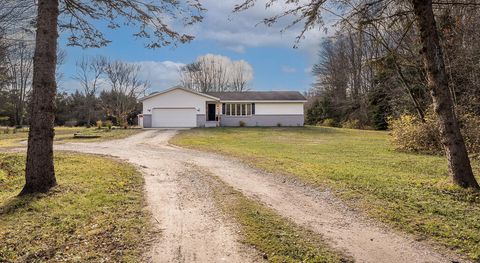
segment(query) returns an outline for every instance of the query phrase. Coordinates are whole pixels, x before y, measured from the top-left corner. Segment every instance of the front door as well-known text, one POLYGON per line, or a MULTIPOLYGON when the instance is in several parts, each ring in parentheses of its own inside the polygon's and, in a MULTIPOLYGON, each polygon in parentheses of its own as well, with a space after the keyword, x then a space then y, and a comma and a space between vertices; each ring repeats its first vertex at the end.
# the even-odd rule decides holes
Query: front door
POLYGON ((207 104, 208 108, 207 121, 215 121, 216 105, 214 104, 207 104))

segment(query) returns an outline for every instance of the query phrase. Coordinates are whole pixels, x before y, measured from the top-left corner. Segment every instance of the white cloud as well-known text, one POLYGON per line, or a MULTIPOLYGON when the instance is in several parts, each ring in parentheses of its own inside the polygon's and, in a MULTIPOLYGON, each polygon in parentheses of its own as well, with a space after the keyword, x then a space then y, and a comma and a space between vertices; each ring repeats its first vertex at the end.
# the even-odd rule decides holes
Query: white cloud
POLYGON ((150 84, 149 92, 164 90, 173 86, 179 84, 179 69, 186 64, 178 62, 168 61, 137 61, 132 64, 141 65, 141 70, 140 77, 145 80, 148 80, 150 84))
MULTIPOLYGON (((194 35, 199 40, 214 40, 225 48, 241 53, 245 52, 245 48, 252 47, 293 47, 296 39, 303 25, 301 23, 283 32, 281 32, 292 20, 292 18, 285 18, 270 27, 268 27, 261 23, 263 19, 284 12, 288 8, 286 4, 278 2, 266 10, 264 0, 260 0, 255 6, 248 10, 237 13, 231 13, 238 0, 205 0, 201 2, 207 10, 204 21, 189 28, 187 33, 194 35)), ((310 54, 316 54, 322 39, 327 33, 319 29, 312 29, 305 34, 305 38, 300 41, 299 49, 310 54)))
POLYGON ((246 50, 244 45, 234 45, 232 46, 226 46, 225 48, 229 50, 233 51, 237 53, 245 53, 246 50))
POLYGON ((281 71, 284 73, 289 74, 294 73, 298 70, 296 68, 285 65, 284 64, 281 68, 281 71))
MULTIPOLYGON (((140 79, 148 81, 150 85, 148 92, 152 92, 166 89, 179 84, 179 68, 185 65, 185 64, 179 62, 167 61, 137 61, 129 63, 141 66, 141 69, 139 75, 140 79)), ((76 90, 82 91, 82 87, 80 83, 72 77, 60 79, 58 85, 58 87, 60 92, 66 92, 70 93, 76 90)), ((108 79, 100 79, 99 91, 109 88, 108 79)))

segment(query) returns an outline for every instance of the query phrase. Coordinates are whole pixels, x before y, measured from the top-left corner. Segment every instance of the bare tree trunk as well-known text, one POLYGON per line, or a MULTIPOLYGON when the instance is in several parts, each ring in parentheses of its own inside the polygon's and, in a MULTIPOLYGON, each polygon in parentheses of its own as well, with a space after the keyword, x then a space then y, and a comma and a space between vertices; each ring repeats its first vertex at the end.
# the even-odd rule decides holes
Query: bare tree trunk
POLYGON ((445 150, 448 162, 449 171, 455 184, 465 188, 471 188, 480 189, 478 184, 474 177, 469 159, 464 141, 460 131, 458 122, 456 117, 450 92, 443 58, 442 49, 439 43, 439 38, 433 11, 432 8, 432 0, 412 0, 418 27, 423 47, 422 54, 427 74, 428 86, 433 101, 434 109, 438 119, 441 141, 445 150))
POLYGON ((91 103, 92 105, 91 100, 89 93, 87 96, 86 94, 86 98, 87 104, 86 102, 87 108, 86 107, 87 112, 87 122, 86 127, 89 128, 91 127, 91 103))
POLYGON ((30 123, 26 169, 26 183, 20 195, 39 192, 46 192, 52 187, 56 185, 56 180, 54 171, 53 154, 53 148, 56 83, 55 76, 57 53, 57 40, 58 36, 57 27, 57 22, 59 13, 58 4, 58 0, 38 0, 38 6, 37 25, 33 75, 32 98, 30 109, 30 114, 31 118, 30 123))

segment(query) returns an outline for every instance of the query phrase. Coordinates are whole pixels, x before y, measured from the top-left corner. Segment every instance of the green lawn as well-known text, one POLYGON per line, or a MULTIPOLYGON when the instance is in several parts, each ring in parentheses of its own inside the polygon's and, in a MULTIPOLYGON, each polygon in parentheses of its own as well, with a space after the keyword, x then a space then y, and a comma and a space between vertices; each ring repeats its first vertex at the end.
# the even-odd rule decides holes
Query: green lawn
POLYGON ((26 157, 22 154, 0 154, 0 262, 142 262, 143 251, 148 248, 148 240, 151 236, 151 222, 145 208, 145 202, 143 194, 143 178, 133 167, 108 158, 91 155, 57 153, 55 160, 58 185, 49 193, 35 196, 17 197, 24 182, 23 169, 26 157))
MULTIPOLYGON (((254 166, 272 172, 294 176, 312 185, 331 188, 335 194, 352 206, 359 208, 371 216, 407 232, 413 233, 422 238, 444 245, 475 260, 480 260, 480 194, 457 188, 451 184, 447 174, 446 160, 442 157, 394 152, 390 147, 387 132, 353 130, 321 127, 307 127, 305 128, 232 128, 198 129, 184 131, 170 142, 176 145, 198 149, 212 151, 237 157, 254 166)), ((475 173, 480 175, 479 163, 474 161, 475 173)))
MULTIPOLYGON (((76 127, 55 127, 55 141, 76 142, 91 142, 116 139, 121 139, 132 135, 137 133, 141 131, 141 129, 115 129, 109 130, 105 128, 99 129, 94 128, 76 127), (73 137, 74 133, 79 133, 87 135, 96 135, 101 136, 98 138, 78 139, 73 137)), ((7 133, 4 132, 6 128, 2 127, 0 130, 0 147, 15 147, 22 146, 21 142, 28 140, 28 129, 25 128, 16 130, 16 133, 13 133, 13 129, 9 128, 9 132, 7 133)))

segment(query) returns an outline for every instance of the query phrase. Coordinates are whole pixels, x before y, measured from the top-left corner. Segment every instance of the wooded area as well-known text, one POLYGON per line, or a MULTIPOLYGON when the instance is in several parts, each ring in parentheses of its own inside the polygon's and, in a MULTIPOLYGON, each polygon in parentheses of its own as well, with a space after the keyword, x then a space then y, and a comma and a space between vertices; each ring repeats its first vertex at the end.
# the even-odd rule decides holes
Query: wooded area
MULTIPOLYGON (((140 113, 141 104, 137 101, 139 97, 144 96, 149 85, 147 81, 139 78, 140 66, 125 62, 109 60, 105 57, 85 57, 76 62, 77 72, 72 76, 57 76, 57 80, 61 78, 68 78, 77 82, 80 88, 72 92, 58 92, 55 97, 56 110, 55 115, 55 125, 64 126, 93 126, 97 120, 105 121, 109 120, 115 125, 124 127, 137 124, 136 116, 140 113)), ((12 45, 6 52, 9 56, 6 66, 7 72, 4 77, 4 82, 0 91, 0 99, 4 102, 0 107, 0 125, 21 127, 29 125, 30 115, 28 109, 32 94, 31 83, 33 67, 33 50, 21 40, 12 45)))
MULTIPOLYGON (((326 119, 332 119, 335 125, 341 126, 345 122, 356 122, 356 128, 373 128, 383 130, 388 128, 388 117, 398 118, 403 114, 411 114, 423 121, 427 112, 433 110, 432 99, 428 93, 427 80, 422 58, 419 54, 422 48, 418 41, 419 32, 415 26, 415 18, 407 3, 395 4, 381 11, 381 19, 365 18, 363 23, 352 24, 344 22, 337 32, 323 42, 319 52, 318 61, 312 69, 316 80, 309 94, 310 102, 307 121, 312 124, 322 123, 326 119)), ((480 112, 480 91, 479 87, 480 75, 480 14, 476 5, 438 5, 434 5, 440 42, 444 52, 446 73, 454 106, 459 114, 471 113, 478 116, 480 112)))

